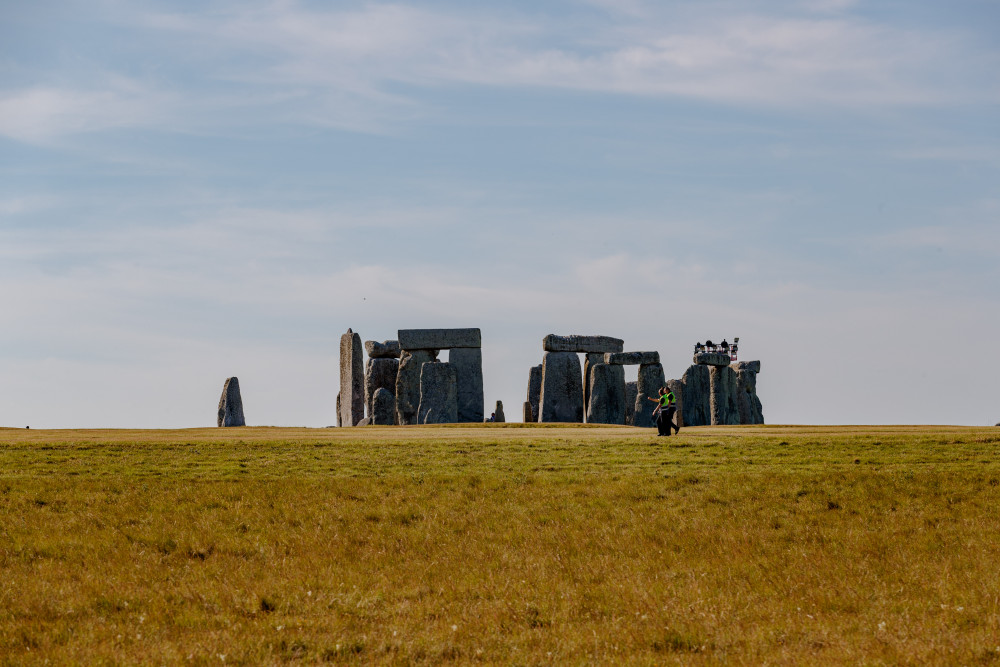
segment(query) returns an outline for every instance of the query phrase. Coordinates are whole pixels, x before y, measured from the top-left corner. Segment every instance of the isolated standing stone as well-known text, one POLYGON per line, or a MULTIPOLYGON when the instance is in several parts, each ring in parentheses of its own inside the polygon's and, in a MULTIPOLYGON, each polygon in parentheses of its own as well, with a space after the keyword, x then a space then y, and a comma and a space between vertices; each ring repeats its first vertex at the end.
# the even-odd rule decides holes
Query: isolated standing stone
POLYGON ((643 364, 639 368, 637 384, 637 394, 634 405, 634 412, 633 425, 639 427, 651 427, 655 425, 652 414, 658 404, 646 399, 651 398, 657 399, 659 395, 659 389, 665 385, 665 379, 662 364, 643 364))
POLYGON ((245 426, 245 421, 241 396, 238 379, 237 377, 230 377, 225 382, 218 406, 217 425, 221 427, 245 426))
POLYGON ((625 403, 625 382, 624 367, 620 365, 596 364, 591 369, 589 400, 587 408, 587 423, 613 424, 621 425, 625 423, 626 408, 625 403))
POLYGON ((637 381, 632 381, 625 384, 625 406, 626 410, 625 417, 625 424, 633 426, 634 422, 635 404, 638 390, 637 381))
POLYGON ((531 403, 526 400, 523 404, 523 423, 530 423, 535 421, 532 411, 531 403))
POLYGON ((764 420, 761 403, 757 394, 756 385, 756 377, 761 365, 759 361, 738 362, 732 366, 737 374, 738 399, 737 401, 741 424, 763 424, 764 420))
POLYGON ((340 384, 341 400, 340 413, 343 426, 356 426, 364 417, 365 408, 364 397, 364 361, 362 343, 359 335, 348 329, 347 333, 341 335, 340 348, 340 384))
POLYGON ((670 391, 674 393, 676 401, 676 411, 673 420, 679 428, 686 425, 683 420, 684 390, 683 381, 672 379, 666 382, 666 385, 670 391))
POLYGON ((730 366, 711 366, 710 370, 711 406, 712 425, 738 425, 740 421, 739 409, 737 402, 737 373, 730 366))
POLYGON ((341 395, 338 390, 336 401, 336 423, 337 427, 342 427, 341 410, 341 395))
POLYGON ((401 355, 401 350, 399 342, 395 340, 387 340, 382 342, 372 341, 365 341, 364 345, 367 354, 369 358, 394 358, 398 359, 401 355))
POLYGON ((540 417, 539 407, 542 382, 542 364, 530 368, 527 395, 527 400, 530 404, 533 417, 532 421, 538 422, 540 417))
POLYGON ((397 374, 396 389, 396 408, 399 425, 409 425, 416 424, 420 399, 420 385, 421 365, 436 360, 436 352, 432 350, 415 350, 411 351, 403 350, 397 374))
POLYGON ((478 423, 483 421, 484 415, 484 403, 482 357, 482 352, 480 348, 452 348, 449 352, 449 363, 455 370, 457 379, 458 423, 478 423))
POLYGON ((543 357, 542 386, 540 394, 540 422, 561 422, 582 423, 584 414, 581 369, 578 355, 573 352, 546 352, 543 357))
POLYGON ((498 400, 496 403, 496 407, 494 413, 495 416, 494 421, 499 423, 505 422, 505 416, 502 401, 498 400))
POLYGON ((550 334, 543 339, 543 350, 547 352, 601 353, 614 352, 623 352, 624 340, 607 336, 593 335, 579 335, 561 336, 550 334))
POLYGON ((396 418, 396 404, 394 393, 384 388, 378 388, 374 393, 372 403, 372 414, 371 416, 373 425, 394 425, 396 418))
POLYGON ((399 364, 399 359, 388 357, 370 358, 366 363, 365 374, 364 397, 365 405, 368 417, 373 415, 373 403, 374 395, 379 388, 383 388, 394 394, 399 364))
POLYGON ((417 421, 421 424, 440 424, 457 422, 457 375, 453 366, 449 363, 434 361, 422 364, 420 378, 420 395, 417 421))
POLYGON ((464 348, 481 348, 481 333, 479 328, 465 328, 463 329, 410 329, 398 330, 398 340, 400 347, 404 350, 416 350, 421 349, 434 350, 464 348))
POLYGON ((685 426, 705 426, 712 424, 711 409, 711 400, 710 371, 707 365, 691 365, 682 377, 684 403, 683 408, 683 421, 685 426))

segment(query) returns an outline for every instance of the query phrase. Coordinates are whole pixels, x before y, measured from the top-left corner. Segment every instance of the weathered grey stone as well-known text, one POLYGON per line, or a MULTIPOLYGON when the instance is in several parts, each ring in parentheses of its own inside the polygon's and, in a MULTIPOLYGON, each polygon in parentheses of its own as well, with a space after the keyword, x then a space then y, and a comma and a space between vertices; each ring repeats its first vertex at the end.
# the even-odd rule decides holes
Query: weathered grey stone
POLYGON ((222 427, 245 426, 245 421, 241 396, 238 379, 237 377, 230 377, 225 381, 218 407, 217 420, 217 426, 222 427))
POLYGON ((584 417, 581 368, 578 355, 573 352, 546 352, 543 357, 542 384, 540 395, 539 422, 562 422, 581 423, 584 417))
POLYGON ((417 420, 421 424, 440 424, 457 422, 458 413, 457 400, 457 375, 453 366, 449 363, 434 361, 422 364, 420 378, 420 395, 417 420))
POLYGON ((539 421, 540 413, 539 409, 542 380, 542 365, 532 366, 529 372, 529 377, 527 395, 527 399, 531 406, 532 413, 534 422, 539 421))
POLYGON ((365 341, 364 345, 367 354, 369 358, 394 358, 398 359, 401 355, 401 348, 399 342, 395 340, 387 340, 382 342, 372 341, 365 341))
POLYGON ((711 407, 712 425, 738 425, 740 421, 739 409, 737 401, 738 394, 737 373, 729 366, 710 366, 711 407))
POLYGON ((737 362, 733 367, 737 375, 737 402, 740 424, 763 424, 764 420, 761 403, 757 395, 756 386, 756 376, 760 369, 760 361, 750 361, 746 362, 737 362))
POLYGON ((372 424, 372 420, 371 417, 366 417, 360 421, 357 425, 358 426, 368 426, 372 424))
POLYGON ((483 373, 482 368, 482 352, 480 348, 454 348, 449 351, 449 362, 455 370, 457 375, 458 423, 477 423, 483 421, 484 413, 483 373))
POLYGON ((461 348, 481 348, 481 333, 479 328, 465 328, 463 329, 407 329, 398 331, 398 340, 400 347, 404 350, 416 350, 420 349, 435 350, 461 348))
POLYGON ((535 421, 530 401, 525 401, 523 404, 523 423, 530 423, 535 421))
POLYGON ((731 363, 731 358, 729 354, 706 352, 705 353, 694 354, 693 363, 700 365, 704 365, 716 367, 720 367, 729 366, 731 363))
POLYGON ((604 363, 604 355, 600 353, 588 353, 584 355, 583 372, 583 404, 585 408, 585 421, 586 419, 586 408, 589 403, 589 398, 591 370, 594 365, 604 363))
POLYGON ((411 351, 403 350, 397 374, 396 388, 395 392, 396 400, 397 423, 401 425, 416 425, 420 398, 420 377, 422 364, 436 360, 436 352, 432 350, 417 350, 411 351))
POLYGON ((377 425, 393 425, 396 421, 396 403, 394 393, 384 388, 378 388, 374 393, 372 403, 372 424, 377 425))
POLYGON ((336 427, 342 427, 341 410, 341 395, 338 390, 336 401, 336 427))
POLYGON ((687 369, 682 378, 684 402, 682 418, 685 426, 705 426, 712 424, 711 411, 711 384, 709 367, 704 365, 692 365, 687 369))
POLYGON ((341 403, 340 408, 341 422, 346 426, 354 426, 364 418, 365 409, 364 396, 364 357, 360 336, 350 329, 341 336, 340 347, 340 381, 341 403))
POLYGON ((375 393, 380 387, 394 393, 400 360, 393 358, 371 358, 366 362, 365 373, 365 388, 364 397, 367 416, 373 416, 373 401, 375 393))
POLYGON ((505 416, 502 401, 498 400, 496 403, 494 414, 495 415, 494 422, 505 422, 505 416))
POLYGON ((593 335, 578 335, 562 336, 551 334, 543 338, 543 351, 552 352, 596 353, 623 352, 624 340, 607 336, 593 335))
POLYGON ((659 389, 665 385, 665 379, 662 364, 646 364, 639 367, 637 386, 637 394, 634 405, 633 425, 639 427, 655 427, 653 413, 657 406, 656 402, 646 400, 650 398, 657 399, 659 395, 659 389))
POLYGON ((626 408, 625 403, 625 373, 622 365, 596 364, 591 369, 589 400, 586 419, 587 423, 616 424, 620 425, 625 423, 626 408))
POLYGON ((638 390, 637 381, 627 382, 625 386, 625 405, 626 409, 625 418, 625 424, 630 425, 634 425, 634 409, 638 390))
POLYGON ((643 351, 639 352, 604 353, 603 357, 603 363, 615 365, 632 365, 655 364, 660 363, 660 354, 656 351, 643 351))
POLYGON ((679 428, 685 426, 683 419, 684 389, 683 382, 675 379, 667 380, 666 385, 669 390, 674 393, 676 400, 676 411, 673 420, 679 428))

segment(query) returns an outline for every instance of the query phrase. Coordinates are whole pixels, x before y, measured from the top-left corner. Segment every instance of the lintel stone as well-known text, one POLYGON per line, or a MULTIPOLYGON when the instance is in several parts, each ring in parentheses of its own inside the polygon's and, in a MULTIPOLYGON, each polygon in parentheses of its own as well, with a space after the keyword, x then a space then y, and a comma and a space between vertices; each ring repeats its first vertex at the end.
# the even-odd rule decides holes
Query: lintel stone
POLYGON ((401 355, 401 350, 399 342, 395 340, 387 340, 382 342, 374 341, 365 341, 364 346, 369 358, 399 358, 401 355))
POLYGON ((479 328, 461 328, 459 329, 418 329, 398 330, 398 341, 402 350, 437 350, 459 348, 481 348, 481 332, 479 328))
POLYGON ((716 367, 723 367, 731 365, 731 359, 730 354, 707 352, 694 355, 693 362, 698 365, 706 365, 716 367))
POLYGON ((564 336, 549 334, 543 340, 543 350, 547 352, 603 353, 621 353, 624 348, 624 341, 610 336, 592 335, 574 335, 564 336))
POLYGON ((660 363, 660 357, 658 351, 643 351, 641 352, 632 352, 606 353, 604 356, 604 363, 612 365, 632 365, 655 364, 660 363))

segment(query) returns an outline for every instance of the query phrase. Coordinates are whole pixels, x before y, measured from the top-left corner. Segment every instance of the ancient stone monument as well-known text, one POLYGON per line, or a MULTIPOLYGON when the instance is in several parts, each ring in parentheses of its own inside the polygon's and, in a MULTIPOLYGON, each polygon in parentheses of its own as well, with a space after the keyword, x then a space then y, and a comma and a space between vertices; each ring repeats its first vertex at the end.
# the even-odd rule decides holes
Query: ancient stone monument
POLYGON ((217 426, 222 427, 245 426, 245 421, 241 396, 239 385, 238 378, 234 376, 227 379, 224 384, 218 407, 217 420, 217 426))
POLYGON ((365 348, 369 357, 365 365, 364 386, 364 400, 368 417, 374 416, 374 409, 373 402, 376 391, 380 388, 384 388, 394 396, 399 365, 399 357, 401 353, 398 341, 385 341, 381 343, 374 341, 365 341, 365 348))
POLYGON ((589 376, 592 367, 589 363, 597 361, 599 354, 622 352, 624 343, 621 339, 604 336, 583 336, 579 335, 561 336, 550 334, 543 339, 543 355, 541 388, 539 399, 538 422, 584 422, 585 397, 589 401, 589 376), (588 354, 587 377, 582 377, 579 353, 588 354), (588 386, 586 395, 584 391, 585 380, 588 386))
POLYGON ((760 361, 737 362, 733 365, 729 353, 710 351, 696 353, 693 358, 694 364, 686 370, 681 380, 672 380, 667 384, 679 399, 678 414, 684 426, 755 424, 764 424, 761 402, 756 394, 756 376, 760 369, 760 361))
POLYGON ((494 414, 494 421, 500 423, 505 423, 505 416, 502 401, 498 400, 496 403, 494 414))
POLYGON ((458 419, 457 382, 457 373, 455 368, 449 363, 435 361, 422 364, 420 375, 420 395, 417 421, 421 424, 436 424, 455 423, 458 419))
POLYGON ((380 387, 374 393, 372 403, 371 423, 374 425, 391 425, 395 424, 396 415, 395 402, 395 398, 392 392, 386 388, 380 387))
POLYGON ((528 401, 523 402, 523 423, 531 423, 535 421, 535 417, 532 411, 531 403, 528 401))
POLYGON ((621 365, 600 363, 593 366, 590 370, 590 378, 586 416, 586 423, 617 424, 624 424, 626 415, 624 367, 621 365))
POLYGON ((638 382, 636 381, 626 382, 625 404, 626 408, 625 425, 633 425, 634 421, 635 403, 638 392, 638 382))
POLYGON ((347 332, 341 336, 340 347, 340 403, 339 410, 340 422, 345 426, 355 426, 365 417, 364 384, 364 359, 360 336, 349 328, 347 332))
MULTIPOLYGON (((481 345, 481 331, 476 328, 461 329, 418 329, 398 330, 398 340, 401 356, 396 382, 397 419, 400 424, 423 423, 420 408, 420 386, 421 370, 424 364, 436 362, 439 350, 449 349, 448 367, 453 370, 455 379, 456 415, 451 421, 464 422, 479 422, 483 421, 484 407, 481 345)), ((434 423, 449 423, 440 420, 445 418, 438 411, 432 418, 434 423)), ((446 371, 431 371, 437 373, 446 371)))
POLYGON ((663 369, 661 363, 650 363, 639 366, 637 385, 637 394, 634 407, 633 425, 637 427, 655 427, 653 413, 658 405, 647 399, 659 397, 659 389, 666 385, 663 369))
POLYGON ((538 422, 540 413, 539 410, 542 381, 542 374, 543 366, 541 364, 531 367, 529 373, 529 377, 527 395, 527 402, 530 407, 532 418, 526 421, 538 422))

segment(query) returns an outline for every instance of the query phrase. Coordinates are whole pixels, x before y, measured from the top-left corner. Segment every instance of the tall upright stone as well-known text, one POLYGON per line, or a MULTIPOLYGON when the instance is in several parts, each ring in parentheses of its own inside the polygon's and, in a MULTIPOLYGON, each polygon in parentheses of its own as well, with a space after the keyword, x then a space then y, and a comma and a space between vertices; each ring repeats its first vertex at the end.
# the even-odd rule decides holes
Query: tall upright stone
POLYGON ((634 405, 634 412, 633 425, 639 427, 654 427, 653 412, 658 404, 646 399, 651 398, 658 399, 658 390, 665 385, 665 378, 662 365, 657 363, 640 365, 638 374, 637 387, 637 395, 634 405))
POLYGON ((676 412, 674 416, 674 421, 678 427, 682 427, 686 425, 683 420, 684 392, 684 385, 682 381, 674 379, 666 381, 667 389, 675 394, 675 400, 676 412))
POLYGON ((399 364, 399 359, 388 357, 381 357, 377 358, 369 358, 366 363, 365 370, 364 400, 368 418, 374 416, 373 407, 374 395, 379 388, 383 388, 394 394, 399 364))
POLYGON ((421 424, 441 424, 457 422, 458 414, 457 391, 457 375, 453 366, 449 363, 433 361, 425 363, 421 366, 420 379, 420 394, 417 421, 421 424))
POLYGON ((245 426, 245 421, 241 395, 239 385, 238 378, 234 376, 227 379, 224 384, 218 407, 217 420, 217 426, 222 427, 245 426))
POLYGON ((378 388, 373 394, 371 421, 372 425, 391 425, 395 424, 396 420, 395 397, 392 391, 382 388, 378 388))
POLYGON ((764 420, 761 403, 757 394, 756 385, 756 377, 761 365, 759 361, 738 362, 733 366, 737 374, 738 398, 738 405, 741 424, 764 424, 764 420))
POLYGON ((584 414, 581 367, 578 355, 573 352, 546 352, 543 357, 542 384, 540 395, 540 422, 561 422, 582 423, 584 414))
POLYGON ((589 421, 586 416, 589 412, 586 408, 589 404, 590 396, 591 370, 595 365, 605 363, 604 358, 604 353, 586 353, 584 357, 583 368, 583 404, 585 407, 585 421, 589 421))
POLYGON ((449 352, 449 363, 455 370, 457 379, 458 423, 478 423, 483 421, 484 415, 484 401, 482 359, 482 352, 480 348, 452 348, 449 352))
POLYGON ((632 381, 625 384, 625 403, 626 407, 625 422, 626 425, 634 425, 635 404, 638 391, 637 381, 632 381))
POLYGON ((342 427, 341 408, 341 394, 339 390, 336 399, 336 423, 337 427, 342 427))
POLYGON ((523 417, 522 421, 525 423, 531 423, 535 421, 535 418, 532 411, 531 403, 526 400, 523 404, 523 417))
POLYGON ((397 374, 396 388, 395 392, 397 417, 399 425, 410 425, 418 423, 417 421, 420 398, 420 378, 422 364, 436 360, 436 352, 432 350, 415 350, 411 351, 403 350, 397 374))
POLYGON ((502 400, 497 400, 494 413, 494 421, 500 423, 505 423, 505 415, 502 400))
POLYGON ((737 401, 738 394, 737 379, 737 373, 729 366, 710 366, 711 407, 712 425, 738 425, 740 421, 739 409, 737 401))
POLYGON ((538 422, 540 418, 540 411, 539 411, 542 380, 542 364, 530 368, 527 395, 527 402, 530 404, 534 422, 538 422))
POLYGON ((625 423, 626 408, 625 403, 625 381, 624 367, 620 365, 601 364, 591 366, 589 400, 587 407, 587 423, 614 424, 620 425, 625 423))
POLYGON ((340 412, 342 424, 346 426, 356 426, 364 417, 365 408, 364 393, 364 356, 361 338, 349 328, 346 333, 341 336, 340 347, 340 387, 341 399, 340 412))
POLYGON ((705 365, 692 365, 687 369, 682 378, 684 399, 682 419, 685 426, 705 426, 712 424, 711 407, 711 384, 709 366, 705 365))

